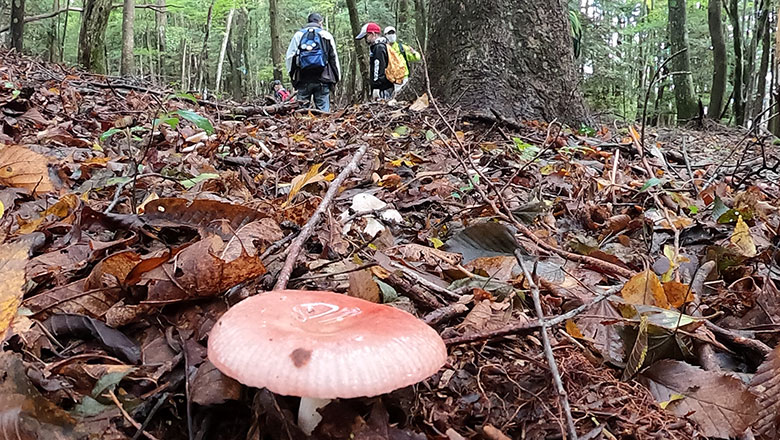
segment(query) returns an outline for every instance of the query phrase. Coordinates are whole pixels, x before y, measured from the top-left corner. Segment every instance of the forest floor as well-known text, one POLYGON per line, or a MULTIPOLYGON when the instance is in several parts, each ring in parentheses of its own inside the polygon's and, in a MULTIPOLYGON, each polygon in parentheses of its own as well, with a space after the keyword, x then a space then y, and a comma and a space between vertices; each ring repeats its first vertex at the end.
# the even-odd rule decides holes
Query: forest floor
POLYGON ((780 308, 778 151, 770 136, 711 124, 698 129, 648 130, 644 137, 638 127, 597 127, 576 132, 557 124, 476 117, 423 100, 395 105, 369 104, 318 115, 291 105, 238 105, 200 101, 141 83, 93 75, 7 53, 0 53, 0 200, 0 343, 0 437, 16 439, 304 439, 293 418, 298 399, 244 387, 221 374, 206 358, 208 331, 230 304, 278 285, 307 290, 333 290, 411 311, 438 331, 449 347, 449 361, 436 375, 418 384, 377 398, 339 400, 329 404, 314 439, 520 439, 567 438, 567 418, 570 414, 580 438, 777 438, 780 377, 780 351, 776 350, 780 308), (544 316, 558 373, 551 372, 533 296, 538 291, 544 316), (570 411, 559 400, 556 382, 565 388, 570 411))

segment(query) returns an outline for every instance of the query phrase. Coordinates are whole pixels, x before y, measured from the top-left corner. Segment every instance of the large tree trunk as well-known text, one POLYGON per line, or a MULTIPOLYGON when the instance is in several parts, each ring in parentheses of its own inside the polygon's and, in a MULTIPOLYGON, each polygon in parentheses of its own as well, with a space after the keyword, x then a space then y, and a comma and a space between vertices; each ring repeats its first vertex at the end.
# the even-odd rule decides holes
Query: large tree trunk
POLYGON ((247 42, 247 32, 248 12, 246 8, 240 8, 235 18, 234 30, 231 34, 231 60, 232 67, 231 71, 232 93, 234 99, 238 101, 242 100, 244 95, 243 91, 244 85, 243 79, 246 75, 248 71, 246 63, 245 53, 247 42))
POLYGON ((493 109, 505 116, 523 119, 559 120, 576 126, 587 119, 585 107, 577 86, 566 3, 562 0, 491 0, 473 1, 449 0, 431 0, 429 46, 431 50, 427 61, 434 97, 452 103, 456 101, 463 109, 489 114, 493 109))
POLYGON ((120 68, 120 74, 123 76, 132 75, 134 68, 134 42, 135 0, 124 0, 124 4, 122 22, 122 44, 120 68))
POLYGON ((717 120, 720 116, 723 106, 723 102, 725 95, 727 80, 727 55, 722 22, 722 0, 710 0, 708 7, 708 23, 709 31, 713 48, 713 72, 709 103, 707 116, 711 119, 717 120))
POLYGON ((672 52, 685 51, 671 60, 672 70, 676 73, 673 77, 674 91, 678 122, 684 122, 694 118, 698 109, 694 90, 690 64, 690 60, 688 40, 686 0, 669 0, 668 6, 670 48, 672 52))
POLYGON ((729 6, 727 10, 733 30, 732 35, 735 56, 733 82, 733 100, 734 118, 736 125, 743 125, 745 117, 743 84, 744 80, 743 75, 743 47, 739 9, 737 0, 729 0, 729 6))
POLYGON ((359 40, 354 40, 354 36, 357 36, 360 31, 361 27, 357 9, 356 0, 346 0, 350 21, 350 25, 352 30, 354 49, 357 56, 355 61, 358 65, 362 79, 361 84, 363 85, 362 92, 362 96, 359 97, 358 101, 361 101, 367 98, 370 92, 370 88, 367 51, 365 45, 359 40))
POLYGON ((219 56, 219 59, 217 67, 215 87, 215 94, 219 94, 221 89, 221 85, 222 75, 229 37, 231 32, 232 22, 235 10, 231 8, 227 17, 225 33, 223 39, 219 56))
POLYGON ((106 74, 105 45, 105 31, 107 26, 111 8, 111 0, 86 0, 81 20, 81 26, 79 36, 78 61, 80 65, 93 72, 102 74, 106 74))
POLYGON ((269 16, 271 40, 271 54, 273 65, 273 73, 274 79, 282 81, 284 69, 283 67, 285 63, 279 29, 279 19, 278 0, 269 0, 269 16))
POLYGON ((11 0, 11 20, 10 29, 11 47, 15 49, 17 52, 21 53, 23 48, 23 33, 25 21, 24 19, 25 11, 25 0, 11 0))

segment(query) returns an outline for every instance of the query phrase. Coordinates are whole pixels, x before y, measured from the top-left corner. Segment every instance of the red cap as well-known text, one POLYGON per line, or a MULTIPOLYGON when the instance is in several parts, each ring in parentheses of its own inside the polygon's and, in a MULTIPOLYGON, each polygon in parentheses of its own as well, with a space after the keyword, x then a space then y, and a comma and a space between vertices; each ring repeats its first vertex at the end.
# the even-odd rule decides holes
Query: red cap
POLYGON ((369 33, 381 33, 381 27, 377 24, 373 22, 370 22, 365 24, 362 28, 360 33, 356 37, 358 40, 363 38, 369 33))
POLYGON ((265 293, 246 299, 233 307, 221 317, 210 333, 208 344, 208 358, 221 372, 249 386, 265 387, 278 394, 320 398, 349 398, 378 395, 419 382, 436 373, 447 359, 446 346, 437 332, 410 314, 395 308, 331 292, 285 290, 265 293))

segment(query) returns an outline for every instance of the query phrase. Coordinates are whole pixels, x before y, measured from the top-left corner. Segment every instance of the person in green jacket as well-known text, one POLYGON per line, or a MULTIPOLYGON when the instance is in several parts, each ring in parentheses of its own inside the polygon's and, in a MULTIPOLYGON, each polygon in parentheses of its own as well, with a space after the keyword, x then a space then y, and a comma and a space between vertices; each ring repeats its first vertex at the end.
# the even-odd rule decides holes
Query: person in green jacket
POLYGON ((389 26, 384 29, 384 34, 388 44, 387 45, 388 49, 393 51, 400 56, 400 58, 406 61, 405 70, 405 74, 402 84, 394 84, 394 95, 397 95, 402 88, 407 84, 410 72, 409 65, 410 62, 416 62, 421 60, 421 54, 411 47, 398 41, 396 28, 392 26, 389 26))

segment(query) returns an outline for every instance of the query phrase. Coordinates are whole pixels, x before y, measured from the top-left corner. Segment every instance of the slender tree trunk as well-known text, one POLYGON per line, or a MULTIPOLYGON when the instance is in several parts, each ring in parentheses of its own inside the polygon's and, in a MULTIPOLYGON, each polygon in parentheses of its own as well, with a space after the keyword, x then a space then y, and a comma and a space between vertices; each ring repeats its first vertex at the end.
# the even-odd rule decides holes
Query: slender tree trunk
POLYGON ((673 77, 674 90, 678 122, 682 123, 692 119, 696 116, 698 108, 694 90, 690 64, 690 59, 688 39, 686 0, 668 0, 669 35, 671 52, 685 51, 679 55, 670 63, 676 73, 673 77))
POLYGON ((577 86, 566 2, 562 0, 485 0, 468 2, 457 0, 431 0, 429 45, 431 49, 427 61, 434 97, 467 110, 489 114, 494 110, 509 118, 521 119, 558 120, 576 126, 589 119, 577 86), (457 50, 453 50, 453 42, 457 42, 457 50), (523 50, 507 50, 507 48, 523 48, 523 50))
POLYGON ((707 116, 711 119, 715 120, 719 119, 723 106, 723 102, 726 90, 727 80, 727 69, 728 71, 726 46, 724 37, 722 19, 722 0, 710 0, 708 7, 708 23, 709 31, 713 48, 713 72, 709 106, 707 116))
POLYGON ((158 72, 158 80, 163 85, 166 81, 165 54, 167 50, 166 36, 166 32, 168 20, 166 9, 166 0, 157 0, 156 5, 158 9, 155 13, 157 58, 158 72))
POLYGON ((25 10, 25 0, 11 0, 11 22, 10 29, 11 47, 21 54, 23 47, 23 35, 25 20, 24 22, 25 10))
POLYGON ((88 70, 96 73, 105 74, 107 70, 105 55, 105 31, 107 26, 111 8, 111 0, 86 0, 83 13, 81 19, 81 27, 79 35, 78 63, 88 70))
POLYGON ((747 62, 747 66, 744 73, 745 81, 746 102, 745 106, 746 120, 752 120, 754 116, 752 113, 755 95, 753 94, 754 86, 757 82, 755 74, 755 62, 757 50, 759 42, 763 40, 764 35, 767 31, 769 13, 767 0, 763 0, 760 4, 756 5, 756 13, 757 17, 752 38, 751 38, 746 57, 747 62))
POLYGON ((426 6, 426 0, 415 0, 416 18, 416 34, 421 46, 421 50, 424 51, 427 49, 428 32, 428 12, 426 6))
POLYGON ((207 83, 206 76, 208 75, 207 68, 207 62, 208 54, 207 45, 211 28, 213 13, 213 8, 216 0, 212 0, 207 13, 207 20, 205 26, 203 43, 200 55, 197 61, 198 63, 198 81, 197 86, 198 90, 205 92, 206 84, 207 83))
MULTIPOLYGON (((753 105, 752 117, 756 117, 763 111, 763 105, 766 94, 766 83, 769 67, 771 47, 771 34, 769 26, 767 26, 762 36, 762 50, 759 71, 757 77, 757 87, 753 105)), ((759 120, 755 123, 760 124, 762 120, 759 120)))
POLYGON ((244 89, 244 83, 243 79, 246 75, 247 70, 246 59, 244 55, 247 42, 247 31, 248 11, 242 7, 238 11, 236 15, 234 29, 231 36, 231 47, 232 51, 231 58, 232 62, 231 77, 233 98, 238 101, 242 100, 244 96, 243 87, 244 89))
POLYGON ((232 22, 235 10, 236 9, 230 9, 227 19, 226 24, 225 34, 223 38, 217 67, 215 89, 215 94, 219 94, 221 87, 222 74, 227 47, 231 30, 232 22))
POLYGON ((772 112, 773 116, 770 120, 769 127, 772 133, 776 136, 780 136, 780 116, 778 113, 780 106, 780 20, 780 5, 778 5, 775 16, 776 17, 775 44, 772 63, 772 87, 770 87, 770 98, 771 102, 774 106, 772 112))
POLYGON ((732 94, 733 102, 734 118, 736 125, 740 126, 744 124, 745 114, 744 104, 743 77, 743 46, 738 1, 736 0, 729 0, 729 6, 727 10, 733 30, 733 42, 735 57, 734 65, 733 90, 732 94))
POLYGON ((282 45, 280 37, 278 17, 279 17, 279 0, 269 0, 269 14, 271 41, 271 54, 273 65, 273 73, 274 79, 282 81, 283 75, 285 62, 282 45))
POLYGON ((125 76, 134 74, 134 33, 135 11, 135 0, 124 0, 124 4, 122 22, 122 44, 120 68, 120 75, 125 76))
MULTIPOLYGON (((356 55, 356 61, 361 75, 362 93, 356 93, 356 97, 359 102, 369 97, 370 89, 367 49, 361 41, 353 39, 354 48, 356 55)), ((350 24, 353 36, 357 36, 360 31, 361 25, 357 9, 356 0, 346 0, 350 20, 350 24)))
POLYGON ((185 91, 188 90, 187 75, 188 60, 187 53, 187 42, 186 38, 181 38, 181 52, 180 81, 180 85, 181 89, 185 91))
POLYGON ((64 20, 62 34, 60 48, 60 55, 59 57, 61 61, 65 60, 64 56, 65 42, 66 36, 67 34, 70 11, 69 12, 71 0, 65 0, 67 6, 65 14, 65 18, 64 20))
MULTIPOLYGON (((48 34, 48 58, 50 62, 59 62, 59 50, 58 46, 59 44, 58 29, 59 19, 58 21, 58 14, 51 22, 48 34)), ((60 10, 60 4, 59 0, 53 0, 52 11, 55 12, 60 10)))

